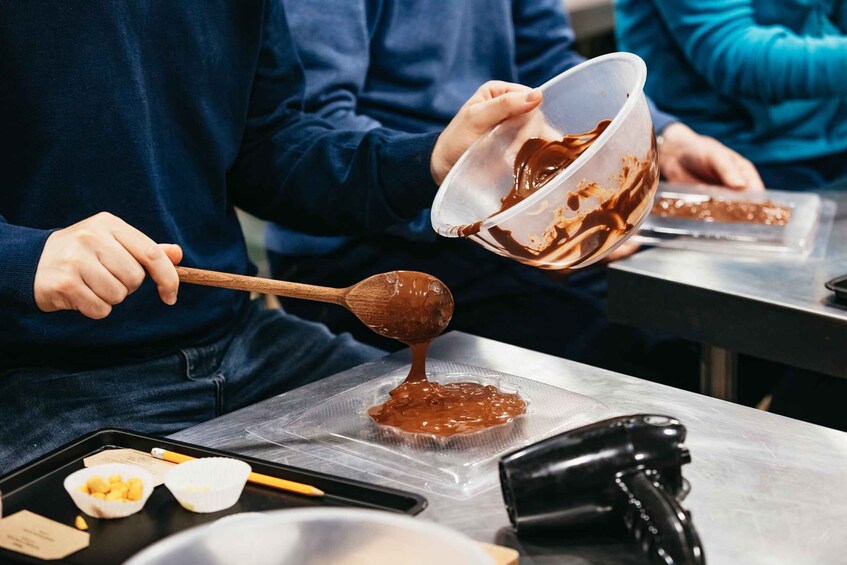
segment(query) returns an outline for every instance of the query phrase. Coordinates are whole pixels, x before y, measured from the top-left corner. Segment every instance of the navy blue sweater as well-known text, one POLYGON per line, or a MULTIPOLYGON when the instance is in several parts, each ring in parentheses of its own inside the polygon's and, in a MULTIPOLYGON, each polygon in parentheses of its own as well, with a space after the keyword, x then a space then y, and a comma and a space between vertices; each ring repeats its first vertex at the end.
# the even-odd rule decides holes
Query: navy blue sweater
POLYGON ((366 132, 336 132, 325 122, 301 113, 303 76, 279 0, 181 0, 177 3, 148 0, 18 0, 0 3, 0 310, 0 368, 62 359, 106 362, 161 353, 215 338, 235 320, 246 304, 244 293, 183 285, 176 307, 163 305, 149 280, 103 321, 92 321, 75 312, 41 313, 34 304, 33 281, 40 254, 50 233, 106 209, 159 241, 183 246, 186 265, 239 273, 252 272, 233 206, 305 231, 341 235, 367 232, 410 219, 430 204, 436 188, 429 174, 429 159, 436 134, 408 135, 377 129, 366 132))

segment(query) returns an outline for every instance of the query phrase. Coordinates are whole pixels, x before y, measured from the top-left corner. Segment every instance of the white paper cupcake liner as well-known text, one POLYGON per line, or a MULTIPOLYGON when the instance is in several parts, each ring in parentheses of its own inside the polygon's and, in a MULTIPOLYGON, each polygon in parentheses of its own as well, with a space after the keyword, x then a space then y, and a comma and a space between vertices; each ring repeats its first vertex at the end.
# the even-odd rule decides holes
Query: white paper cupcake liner
POLYGON ((144 469, 133 465, 116 463, 110 463, 82 469, 71 474, 64 480, 64 487, 78 508, 87 515, 96 518, 122 518, 140 511, 153 491, 154 479, 152 475, 144 469), (134 478, 140 479, 143 484, 141 500, 122 502, 101 500, 78 490, 80 486, 86 484, 89 479, 95 476, 99 476, 107 480, 111 475, 120 475, 124 481, 134 478))
POLYGON ((251 470, 247 463, 235 459, 223 458, 203 458, 179 464, 166 474, 165 485, 184 508, 190 511, 200 513, 210 513, 226 509, 234 505, 239 499, 251 470))

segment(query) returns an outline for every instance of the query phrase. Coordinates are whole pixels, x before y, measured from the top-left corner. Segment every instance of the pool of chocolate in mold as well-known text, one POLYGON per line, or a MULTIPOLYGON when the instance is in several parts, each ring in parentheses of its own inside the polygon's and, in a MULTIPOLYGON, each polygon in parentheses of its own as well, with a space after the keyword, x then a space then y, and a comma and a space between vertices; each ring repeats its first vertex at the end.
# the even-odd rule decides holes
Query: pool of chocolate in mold
POLYGON ((689 199, 678 197, 658 197, 654 203, 651 213, 659 217, 708 222, 741 223, 747 223, 780 226, 784 226, 789 223, 792 211, 791 207, 777 204, 771 201, 731 200, 710 197, 703 199, 689 199))
POLYGON ((376 423, 409 433, 448 437, 476 432, 509 423, 526 412, 527 402, 516 393, 502 392, 494 385, 471 382, 458 382, 443 384, 425 378, 406 380, 391 391, 386 402, 368 409, 367 413, 376 423))

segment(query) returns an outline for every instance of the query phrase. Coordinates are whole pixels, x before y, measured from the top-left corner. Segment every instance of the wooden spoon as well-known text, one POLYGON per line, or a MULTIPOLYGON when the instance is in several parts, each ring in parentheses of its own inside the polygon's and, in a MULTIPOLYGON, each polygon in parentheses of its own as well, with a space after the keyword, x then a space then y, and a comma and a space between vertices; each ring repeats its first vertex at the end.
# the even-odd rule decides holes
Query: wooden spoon
POLYGON ((346 307, 366 325, 378 334, 410 344, 429 342, 444 330, 452 317, 454 306, 453 297, 446 285, 438 279, 428 274, 412 271, 393 271, 372 276, 352 286, 340 289, 176 266, 180 282, 277 295, 287 297, 326 302, 346 307))

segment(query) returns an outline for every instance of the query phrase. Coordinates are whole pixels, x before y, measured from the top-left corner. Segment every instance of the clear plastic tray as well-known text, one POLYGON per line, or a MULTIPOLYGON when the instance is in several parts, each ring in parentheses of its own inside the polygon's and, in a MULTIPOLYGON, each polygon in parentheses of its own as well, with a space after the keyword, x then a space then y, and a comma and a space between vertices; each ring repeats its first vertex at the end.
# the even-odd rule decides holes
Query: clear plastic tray
POLYGON ((736 253, 767 256, 787 256, 806 257, 812 251, 817 233, 831 224, 832 218, 822 213, 825 209, 824 203, 819 195, 812 193, 773 191, 751 195, 720 188, 680 185, 661 183, 656 198, 669 197, 687 199, 693 201, 708 196, 728 200, 772 201, 792 209, 791 218, 785 226, 780 226, 744 223, 709 222, 672 218, 666 218, 650 215, 642 225, 640 231, 632 240, 645 244, 683 249, 736 253))
POLYGON ((478 432, 445 438, 426 434, 412 434, 376 424, 367 414, 367 409, 386 400, 390 391, 405 379, 409 367, 395 370, 295 413, 289 414, 247 429, 252 434, 272 443, 332 461, 411 486, 458 499, 466 499, 497 484, 497 461, 503 454, 561 432, 608 416, 609 410, 597 400, 533 380, 482 368, 430 359, 427 366, 430 379, 442 383, 469 381, 493 385, 505 392, 517 392, 527 403, 527 412, 506 424, 478 432))

